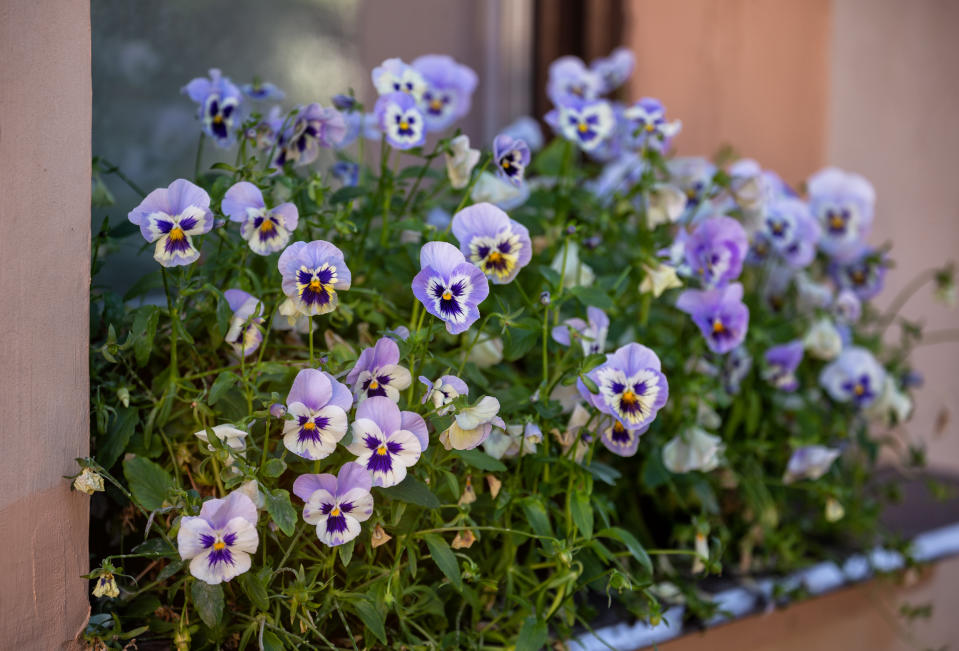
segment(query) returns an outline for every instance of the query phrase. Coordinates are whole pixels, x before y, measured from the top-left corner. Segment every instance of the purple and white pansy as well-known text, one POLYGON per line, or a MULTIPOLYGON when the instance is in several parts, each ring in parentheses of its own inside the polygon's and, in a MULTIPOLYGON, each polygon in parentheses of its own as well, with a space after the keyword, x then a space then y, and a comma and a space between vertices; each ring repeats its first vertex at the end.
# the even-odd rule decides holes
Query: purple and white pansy
POLYGON ((263 323, 263 304, 259 299, 242 290, 233 288, 224 291, 224 296, 233 314, 224 340, 231 345, 238 356, 247 357, 258 349, 263 339, 263 335, 258 326, 263 323))
POLYGON ((458 396, 467 396, 469 392, 468 385, 459 377, 451 375, 443 375, 434 382, 422 375, 417 379, 427 387, 420 404, 431 401, 436 409, 439 415, 444 415, 453 409, 451 404, 458 396))
POLYGON ((154 259, 166 268, 190 264, 199 258, 200 252, 194 245, 193 237, 210 231, 215 223, 210 208, 210 198, 206 191, 185 179, 177 179, 166 188, 158 188, 146 196, 141 203, 128 214, 129 221, 140 227, 141 234, 147 242, 155 243, 154 259))
POLYGON ((211 137, 219 148, 228 148, 233 144, 241 99, 241 91, 229 78, 222 76, 220 69, 209 69, 209 78, 200 77, 192 80, 181 90, 199 105, 198 116, 202 122, 203 132, 211 137))
POLYGON ((795 372, 803 358, 804 344, 802 340, 795 340, 785 344, 774 346, 768 349, 764 356, 766 363, 764 378, 774 386, 782 391, 789 392, 795 391, 799 385, 795 372))
POLYGON ((520 186, 523 182, 525 170, 531 159, 530 149, 527 143, 520 139, 516 139, 502 132, 493 141, 493 160, 498 174, 503 178, 516 186, 520 186))
POLYGON ((819 380, 820 384, 836 402, 851 402, 858 407, 865 407, 874 402, 882 391, 885 378, 885 370, 868 350, 858 347, 849 347, 842 350, 838 357, 822 370, 819 380))
POLYGON ((478 305, 490 294, 487 278, 479 268, 467 262, 462 252, 447 242, 428 242, 421 248, 420 255, 421 270, 412 280, 412 289, 415 296, 423 305, 427 311, 445 322, 447 331, 453 334, 459 334, 467 330, 479 317, 478 305))
POLYGON ((616 119, 611 104, 605 100, 587 100, 571 99, 549 112, 545 119, 562 137, 577 144, 581 149, 587 152, 597 149, 612 133, 616 126, 616 119))
POLYGON ((284 99, 285 95, 284 91, 274 84, 270 82, 264 82, 256 78, 253 82, 242 85, 241 89, 244 94, 254 100, 266 101, 268 100, 279 101, 284 99))
POLYGON ((255 504, 248 496, 236 490, 223 499, 211 499, 203 502, 199 516, 186 516, 181 519, 177 539, 179 554, 184 561, 190 560, 190 573, 198 579, 212 585, 228 581, 251 568, 251 555, 257 551, 258 537, 256 529, 257 511, 255 504))
POLYGON ((373 84, 380 96, 398 92, 405 93, 413 97, 418 103, 427 87, 427 82, 418 70, 398 58, 391 58, 384 61, 377 67, 372 70, 371 76, 373 84))
POLYGON ((770 202, 755 238, 754 248, 760 248, 764 242, 793 268, 803 268, 809 265, 815 257, 820 235, 819 224, 810 212, 807 204, 796 198, 783 196, 770 202))
POLYGON ((619 419, 612 417, 603 417, 597 426, 602 444, 612 453, 624 457, 633 456, 637 452, 640 436, 648 429, 648 425, 638 429, 628 429, 619 419))
POLYGON ((590 69, 600 82, 598 93, 602 95, 608 94, 626 82, 633 70, 635 63, 635 56, 632 51, 624 47, 618 47, 606 57, 598 58, 591 62, 590 69))
POLYGON ((401 411, 395 403, 386 397, 372 397, 361 403, 357 408, 352 427, 354 441, 346 448, 357 457, 356 462, 370 473, 374 486, 388 487, 399 484, 406 477, 407 469, 418 461, 422 452, 428 446, 428 431, 424 419, 414 412, 401 411))
POLYGON ((604 352, 609 324, 609 319, 605 312, 599 308, 592 306, 587 306, 587 320, 576 318, 567 319, 560 325, 553 328, 551 333, 553 340, 564 346, 570 346, 573 340, 579 339, 584 355, 589 355, 604 352))
POLYGON ((425 86, 419 98, 419 107, 424 119, 428 131, 442 131, 469 113, 472 95, 478 83, 478 77, 472 69, 455 61, 452 57, 445 55, 424 55, 412 61, 412 68, 418 72, 425 82, 425 86))
POLYGON ((352 462, 347 462, 340 469, 337 475, 327 474, 302 474, 294 481, 293 492, 306 503, 303 512, 304 521, 315 526, 318 539, 327 546, 337 546, 355 539, 361 531, 360 523, 367 520, 373 512, 373 498, 370 491, 372 486, 370 475, 364 467, 352 462))
POLYGON ((665 108, 660 100, 653 98, 643 98, 625 109, 623 115, 629 126, 628 139, 635 149, 647 148, 661 151, 667 148, 672 138, 680 132, 682 125, 680 121, 667 122, 665 115, 665 108))
POLYGON ((330 455, 347 432, 348 426, 347 414, 353 403, 352 395, 347 387, 323 371, 307 368, 298 373, 287 396, 286 407, 288 415, 292 417, 284 422, 283 437, 284 446, 292 453, 310 460, 322 459, 330 455))
POLYGON ((855 250, 868 234, 872 226, 875 197, 875 190, 868 180, 858 174, 848 173, 834 167, 828 167, 814 174, 807 182, 810 210, 819 221, 822 229, 819 247, 828 255, 841 257, 855 250))
POLYGON ((841 450, 820 445, 810 445, 797 448, 792 454, 788 462, 783 481, 788 484, 800 479, 816 480, 823 476, 830 468, 834 462, 841 454, 841 450))
POLYGON ((285 295, 290 298, 297 312, 310 316, 332 312, 338 305, 337 291, 344 291, 350 288, 352 279, 350 271, 346 264, 341 250, 329 242, 322 240, 316 240, 308 243, 300 241, 289 245, 279 257, 278 267, 282 277, 282 288, 285 295))
POLYGON ((317 103, 312 103, 300 109, 292 125, 279 138, 280 152, 272 164, 279 168, 289 161, 298 166, 311 164, 318 157, 320 148, 334 148, 343 140, 347 132, 347 124, 342 114, 333 107, 324 107, 317 103))
POLYGON ((422 145, 425 141, 426 131, 425 118, 418 107, 416 99, 411 95, 404 92, 393 92, 379 97, 374 107, 377 123, 389 144, 396 149, 405 150, 422 145))
POLYGON ((459 211, 452 219, 452 232, 459 242, 461 251, 468 260, 482 271, 495 284, 503 284, 511 282, 522 268, 528 264, 532 256, 532 247, 529 233, 526 227, 511 218, 501 209, 489 203, 478 203, 459 211))
POLYGON ((742 302, 743 294, 743 286, 737 282, 724 287, 707 290, 687 290, 681 293, 677 300, 676 307, 691 316, 706 340, 708 346, 714 353, 723 354, 735 349, 744 339, 748 328, 749 318, 749 308, 742 302))
POLYGON ((882 252, 863 244, 854 255, 843 259, 834 258, 829 268, 830 274, 840 289, 851 290, 860 301, 867 301, 875 297, 883 288, 885 274, 889 264, 882 252))
POLYGON ((399 402, 400 392, 410 386, 412 379, 409 370, 399 365, 400 355, 399 347, 394 340, 385 337, 378 340, 374 347, 368 347, 362 351, 356 363, 346 378, 346 384, 351 387, 358 404, 370 397, 385 396, 395 403, 399 402))
POLYGON ((271 209, 267 207, 260 189, 252 183, 244 181, 235 184, 227 190, 221 204, 223 213, 228 216, 231 221, 241 223, 241 235, 248 243, 252 251, 260 255, 267 255, 282 250, 287 244, 292 233, 298 225, 298 211, 294 203, 288 202, 283 203, 271 209))
POLYGON ((662 372, 659 358, 651 349, 636 343, 630 343, 607 355, 607 361, 586 373, 600 391, 594 395, 580 378, 576 383, 583 398, 598 410, 615 418, 627 429, 638 430, 647 428, 667 401, 669 390, 666 378, 662 372))
POLYGON ((694 274, 700 279, 706 288, 721 287, 739 277, 748 248, 748 237, 742 225, 735 219, 724 216, 715 216, 701 221, 685 242, 686 263, 694 274))
POLYGON ((592 100, 599 96, 604 85, 604 81, 596 71, 590 69, 580 58, 573 56, 564 56, 552 62, 549 67, 547 86, 547 93, 551 101, 558 106, 570 101, 579 100, 592 100))

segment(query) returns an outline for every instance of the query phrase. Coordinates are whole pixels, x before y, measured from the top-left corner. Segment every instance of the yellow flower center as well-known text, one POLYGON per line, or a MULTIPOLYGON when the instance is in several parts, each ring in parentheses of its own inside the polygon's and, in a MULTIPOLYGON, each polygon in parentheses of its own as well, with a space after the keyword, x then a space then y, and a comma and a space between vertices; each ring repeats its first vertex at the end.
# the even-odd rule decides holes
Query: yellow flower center
POLYGON ((488 256, 488 262, 495 264, 502 262, 503 258, 502 254, 498 251, 494 250, 488 256))
POLYGON ((408 130, 409 128, 409 123, 404 120, 399 123, 400 130, 408 130))
POLYGON ((578 131, 581 133, 585 133, 588 129, 588 125, 585 123, 580 123, 578 126, 578 131))
MULTIPOLYGON (((617 433, 617 434, 621 434, 624 430, 625 432, 625 428, 619 421, 615 421, 613 428, 613 431, 617 433)), ((625 399, 625 394, 624 397, 625 399)))
POLYGON ((379 388, 379 384, 377 380, 373 379, 370 383, 368 388, 372 390, 375 390, 379 388))
POLYGON ((725 328, 721 320, 717 318, 713 321, 712 329, 714 333, 721 333, 725 331, 725 328))
POLYGON ((341 515, 341 511, 339 507, 335 507, 331 510, 330 515, 334 517, 341 515))
POLYGON ((852 279, 855 284, 859 285, 864 284, 866 278, 864 273, 861 270, 857 270, 852 273, 852 279))
POLYGON ((274 225, 271 219, 265 219, 261 224, 259 228, 261 232, 270 232, 274 229, 274 225))
POLYGON ((216 541, 213 546, 214 550, 218 551, 222 550, 226 548, 226 543, 221 540, 220 541, 216 541))
POLYGON ((314 278, 309 284, 309 289, 316 293, 321 292, 323 287, 322 283, 318 278, 314 278))
POLYGON ((312 421, 309 421, 303 425, 303 429, 308 430, 312 430, 316 428, 316 424, 312 421))
POLYGON ((377 456, 378 455, 383 456, 387 454, 387 447, 385 443, 381 443, 378 447, 376 451, 377 456))
POLYGON ((445 300, 450 300, 452 297, 452 293, 448 290, 446 290, 442 295, 442 299, 445 300))
POLYGON ((430 108, 435 111, 439 111, 442 107, 442 103, 439 99, 435 99, 430 102, 430 108))
POLYGON ((865 389, 862 385, 857 383, 854 388, 854 392, 856 396, 861 396, 865 393, 865 389))
POLYGON ((174 241, 179 241, 185 239, 185 234, 182 228, 178 226, 174 226, 169 233, 169 238, 174 241))
POLYGON ((844 226, 844 221, 840 215, 834 215, 830 220, 830 224, 831 228, 836 229, 842 229, 844 226))
POLYGON ((645 125, 645 129, 647 132, 651 132, 655 130, 655 125, 651 123, 649 123, 645 125))
MULTIPOLYGON (((630 406, 634 405, 638 402, 638 398, 632 390, 628 390, 623 393, 621 400, 621 403, 625 405, 630 406)), ((622 425, 617 422, 616 425, 622 428, 622 425)))
POLYGON ((213 123, 218 125, 223 123, 223 119, 222 115, 217 114, 219 115, 214 116, 213 120, 213 123))
POLYGON ((502 167, 507 170, 511 167, 511 162, 508 160, 504 160, 501 164, 502 167))

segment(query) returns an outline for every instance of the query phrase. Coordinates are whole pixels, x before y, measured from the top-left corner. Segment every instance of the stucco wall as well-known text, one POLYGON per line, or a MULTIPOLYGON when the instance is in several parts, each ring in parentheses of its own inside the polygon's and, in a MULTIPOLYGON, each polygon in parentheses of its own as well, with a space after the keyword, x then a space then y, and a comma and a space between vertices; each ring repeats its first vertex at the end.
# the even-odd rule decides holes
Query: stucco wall
POLYGON ((7 649, 56 649, 72 640, 84 623, 88 611, 87 582, 79 577, 87 571, 88 496, 69 492, 69 483, 61 476, 75 472, 74 458, 88 454, 88 333, 91 82, 89 3, 85 0, 60 0, 54 3, 31 0, 4 0, 0 5, 0 304, 0 416, 0 530, 4 539, 0 561, 0 647, 7 649))

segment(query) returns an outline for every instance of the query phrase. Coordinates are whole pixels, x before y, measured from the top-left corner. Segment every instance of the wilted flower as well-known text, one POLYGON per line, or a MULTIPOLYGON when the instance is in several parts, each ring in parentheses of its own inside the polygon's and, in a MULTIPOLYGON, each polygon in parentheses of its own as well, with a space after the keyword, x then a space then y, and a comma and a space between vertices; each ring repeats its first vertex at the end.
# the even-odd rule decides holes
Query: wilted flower
POLYGON ((367 348, 362 351, 356 363, 346 378, 346 384, 352 387, 358 405, 368 397, 385 396, 395 403, 399 401, 400 392, 408 387, 412 380, 409 370, 399 365, 400 353, 396 342, 389 338, 380 338, 373 348, 367 348))
POLYGON ((833 463, 840 455, 840 450, 818 445, 811 445, 798 448, 794 451, 789 460, 783 481, 788 484, 800 479, 816 480, 823 476, 829 469, 833 463))
POLYGON ((522 268, 528 264, 532 256, 532 246, 527 228, 509 217, 505 212, 490 203, 479 203, 465 208, 454 215, 452 222, 452 232, 459 242, 462 253, 473 264, 481 270, 494 284, 502 284, 511 282, 522 268))
POLYGON ((247 83, 240 87, 243 93, 252 99, 265 101, 270 100, 279 101, 285 99, 285 93, 278 87, 274 84, 269 82, 263 82, 256 78, 252 83, 247 83))
POLYGON ((370 474, 362 466, 348 461, 341 467, 337 476, 330 474, 302 474, 294 481, 293 492, 306 503, 303 510, 303 520, 315 526, 318 539, 324 544, 332 547, 351 541, 360 534, 360 523, 368 519, 373 512, 373 498, 370 491, 372 485, 370 474))
POLYGON ((445 321, 447 330, 452 334, 459 334, 467 330, 479 317, 478 304, 485 300, 489 293, 488 281, 480 269, 467 262, 463 254, 451 244, 443 242, 429 242, 420 249, 421 270, 414 278, 412 284, 413 293, 429 313, 445 321))
POLYGON ((202 121, 204 132, 212 138, 217 146, 227 148, 233 144, 234 130, 241 98, 240 90, 226 77, 222 77, 220 69, 209 69, 209 78, 194 78, 181 90, 199 105, 198 116, 202 121))
POLYGON ((107 572, 99 575, 96 579, 96 584, 92 592, 94 597, 100 597, 115 598, 119 596, 119 590, 114 577, 113 573, 107 572))
POLYGON ((347 414, 353 403, 352 395, 347 387, 323 371, 308 368, 300 371, 295 378, 287 397, 287 411, 293 418, 284 422, 283 445, 291 452, 306 459, 317 460, 329 456, 346 433, 348 426, 347 414))
POLYGON ((853 402, 856 406, 865 407, 872 403, 877 398, 885 380, 885 372, 869 351, 858 347, 850 347, 842 351, 837 358, 822 370, 819 381, 833 399, 839 402, 853 402))
POLYGON ((827 317, 823 317, 814 323, 803 339, 804 346, 812 356, 822 360, 831 360, 836 358, 842 350, 842 340, 840 334, 832 320, 827 317))
POLYGON ((425 55, 414 60, 411 65, 421 76, 425 82, 425 86, 419 98, 419 108, 426 122, 427 131, 442 131, 470 112, 471 98, 478 82, 477 74, 469 67, 459 63, 447 55, 425 55))
POLYGON ((233 313, 228 330, 224 338, 226 342, 231 344, 235 353, 239 356, 244 357, 248 356, 258 349, 262 341, 263 336, 258 326, 263 322, 263 306, 261 301, 243 290, 237 289, 229 289, 224 292, 224 296, 233 313))
POLYGON ((862 246, 855 254, 840 259, 836 257, 830 265, 830 273, 839 288, 851 290, 862 301, 867 301, 873 298, 882 290, 885 273, 888 266, 888 262, 883 254, 867 246, 862 246))
POLYGON ((377 524, 371 533, 371 546, 375 548, 388 542, 392 537, 388 535, 381 525, 377 524))
POLYGON ((502 339, 498 337, 494 337, 488 334, 482 334, 469 353, 466 359, 475 364, 480 368, 487 368, 500 363, 503 358, 504 345, 502 339))
POLYGON ((603 310, 593 306, 587 306, 587 313, 588 322, 578 318, 567 319, 560 325, 552 329, 552 339, 564 346, 570 346, 573 339, 579 339, 585 355, 600 353, 604 350, 608 331, 609 319, 603 310))
POLYGON ((353 428, 353 442, 346 448, 357 457, 356 462, 371 473, 374 486, 390 487, 399 484, 406 477, 407 469, 418 461, 422 452, 428 445, 428 429, 422 417, 412 412, 401 410, 387 397, 370 397, 357 407, 353 428))
POLYGON ((547 115, 545 119, 556 131, 566 139, 575 143, 583 150, 589 152, 597 149, 612 133, 616 125, 615 115, 609 102, 602 100, 593 100, 585 101, 577 99, 571 99, 561 104, 547 115))
POLYGON ((551 101, 556 105, 575 100, 593 99, 599 96, 605 84, 604 80, 593 70, 589 69, 582 60, 574 56, 563 56, 550 64, 547 85, 547 93, 551 101))
POLYGON ((488 396, 483 396, 476 405, 459 410, 449 428, 441 434, 439 440, 445 449, 467 450, 475 448, 486 440, 490 435, 494 424, 505 430, 505 424, 498 416, 500 405, 498 399, 488 396))
POLYGON ((743 293, 743 286, 737 282, 724 287, 704 291, 694 290, 685 290, 677 299, 676 308, 690 315, 703 334, 709 348, 714 352, 721 354, 726 353, 735 348, 744 340, 748 328, 749 318, 749 310, 742 301, 743 293))
POLYGON ((451 403, 458 397, 468 395, 469 391, 468 385, 461 379, 452 375, 443 375, 434 382, 423 376, 418 378, 427 388, 420 404, 431 401, 437 410, 439 415, 444 415, 452 409, 451 403))
POLYGON ((820 248, 829 255, 843 255, 858 247, 868 234, 872 223, 875 198, 875 192, 868 180, 858 174, 848 173, 834 167, 821 170, 808 179, 807 184, 811 212, 819 220, 822 230, 820 242, 820 248))
POLYGON ((607 57, 594 59, 590 65, 590 69, 598 78, 600 82, 598 93, 604 95, 611 92, 623 84, 629 77, 635 64, 635 57, 632 51, 623 47, 618 47, 607 57))
POLYGON ((213 585, 228 581, 251 568, 251 556, 258 548, 258 538, 256 529, 257 515, 256 506, 246 494, 234 491, 223 499, 210 499, 203 503, 199 516, 186 516, 181 519, 177 541, 180 556, 184 560, 190 560, 190 572, 196 578, 213 585))
POLYGON ((635 148, 649 148, 661 151, 667 148, 672 137, 679 133, 682 125, 680 121, 667 122, 665 118, 665 108, 660 100, 652 98, 642 98, 624 111, 624 117, 628 122, 630 131, 629 139, 635 148))
POLYGON ((683 283, 679 280, 674 267, 664 264, 657 264, 652 267, 646 264, 642 265, 645 274, 639 286, 640 293, 651 293, 658 298, 667 290, 682 287, 683 283))
POLYGON ((458 532, 454 538, 450 545, 452 549, 461 549, 470 548, 477 539, 471 530, 467 529, 458 532))
POLYGON ((798 388, 798 381, 794 372, 802 360, 804 347, 803 341, 795 340, 788 343, 769 348, 764 355, 767 366, 764 378, 781 391, 792 392, 798 388))
POLYGON ((376 103, 374 110, 379 127, 385 136, 388 143, 396 149, 405 150, 422 145, 425 141, 426 127, 424 118, 418 107, 415 99, 410 95, 404 92, 395 92, 380 96, 376 103))
POLYGON ((472 171, 482 155, 479 150, 470 148, 469 137, 465 134, 453 138, 450 142, 450 151, 445 153, 446 168, 451 187, 455 189, 462 189, 468 185, 472 171))
POLYGON ((279 256, 278 267, 283 279, 282 284, 283 292, 292 300, 294 306, 298 312, 309 316, 328 313, 334 310, 338 304, 337 290, 342 291, 348 290, 351 285, 351 274, 344 260, 342 251, 331 243, 321 240, 317 240, 310 242, 294 242, 279 256))
POLYGON ((598 410, 613 417, 629 429, 637 430, 646 428, 655 418, 659 410, 667 402, 669 390, 666 378, 661 371, 660 359, 651 349, 636 343, 630 343, 607 355, 607 361, 585 374, 598 388, 598 394, 593 394, 581 379, 577 380, 577 385, 583 398, 598 410))
POLYGON ((177 179, 167 187, 154 190, 135 208, 128 215, 129 221, 140 227, 142 236, 150 243, 156 242, 154 259, 165 267, 177 266, 190 264, 199 258, 200 252, 193 244, 193 236, 206 233, 212 229, 214 220, 209 208, 210 198, 205 190, 184 179, 177 179))
POLYGON ((271 209, 267 208, 261 191, 254 184, 244 181, 233 185, 226 193, 222 202, 222 210, 231 220, 242 224, 241 234, 255 253, 266 255, 283 249, 289 240, 292 231, 296 229, 298 222, 298 212, 296 206, 289 202, 283 203, 271 209))
POLYGON ((398 58, 391 58, 382 62, 380 66, 374 68, 371 74, 373 84, 380 96, 398 92, 409 94, 417 101, 419 101, 427 87, 426 81, 418 70, 398 58))
POLYGON ((91 468, 85 467, 80 474, 74 479, 73 486, 75 490, 91 495, 95 492, 104 491, 104 481, 102 476, 97 472, 91 468))
POLYGON ((522 184, 526 167, 529 165, 531 158, 530 149, 526 142, 501 133, 494 138, 493 145, 493 160, 496 166, 497 173, 504 179, 517 186, 522 184))
POLYGON ((575 242, 570 240, 565 243, 565 252, 561 249, 554 258, 550 266, 555 271, 561 275, 563 288, 570 288, 578 286, 591 286, 595 279, 595 275, 591 267, 580 260, 579 255, 579 245, 575 242))
MULTIPOLYGON (((222 424, 210 428, 218 440, 228 449, 239 456, 244 458, 246 449, 245 438, 249 432, 237 428, 232 425, 226 424, 222 424)), ((208 444, 207 447, 210 452, 215 452, 216 448, 209 441, 209 437, 207 429, 203 429, 194 433, 197 438, 208 444)), ((225 464, 229 466, 234 462, 232 454, 227 456, 225 464)))
POLYGON ((670 224, 676 222, 685 210, 687 202, 687 195, 674 185, 659 183, 652 186, 644 196, 644 201, 646 212, 647 227, 651 230, 662 224, 670 224))
POLYGON ((690 427, 683 433, 672 438, 664 447, 662 452, 663 462, 667 469, 673 473, 683 473, 697 470, 703 472, 709 472, 718 467, 721 461, 725 446, 720 437, 713 435, 698 427, 690 427))
POLYGON ((693 274, 699 277, 707 288, 722 287, 739 277, 748 248, 748 238, 741 224, 731 217, 717 216, 702 221, 685 241, 686 262, 693 274))

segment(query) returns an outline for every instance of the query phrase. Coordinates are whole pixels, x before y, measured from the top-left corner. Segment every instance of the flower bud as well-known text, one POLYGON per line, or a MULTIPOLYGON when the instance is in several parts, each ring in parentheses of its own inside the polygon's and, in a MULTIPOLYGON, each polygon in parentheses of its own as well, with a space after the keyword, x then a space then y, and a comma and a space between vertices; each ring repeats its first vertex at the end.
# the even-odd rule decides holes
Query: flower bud
POLYGON ((539 297, 539 303, 545 306, 550 305, 551 301, 551 295, 549 291, 542 291, 539 297))
POLYGON ((273 403, 269 409, 271 416, 278 419, 282 418, 286 415, 287 411, 286 406, 282 404, 278 403, 273 403))

